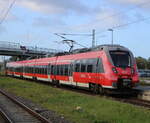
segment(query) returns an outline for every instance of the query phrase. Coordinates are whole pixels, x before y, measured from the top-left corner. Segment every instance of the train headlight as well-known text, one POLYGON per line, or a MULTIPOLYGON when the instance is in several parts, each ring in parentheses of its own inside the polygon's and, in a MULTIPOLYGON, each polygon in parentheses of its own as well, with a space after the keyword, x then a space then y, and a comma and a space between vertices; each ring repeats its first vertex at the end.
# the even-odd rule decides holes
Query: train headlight
POLYGON ((118 73, 117 69, 114 67, 113 66, 112 70, 114 73, 118 73))

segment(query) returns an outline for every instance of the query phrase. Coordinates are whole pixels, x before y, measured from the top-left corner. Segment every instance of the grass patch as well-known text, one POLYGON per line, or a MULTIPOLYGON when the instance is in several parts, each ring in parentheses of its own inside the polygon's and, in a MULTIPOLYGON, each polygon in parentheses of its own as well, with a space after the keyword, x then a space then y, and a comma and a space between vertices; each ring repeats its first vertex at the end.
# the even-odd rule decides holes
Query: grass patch
POLYGON ((150 80, 150 77, 140 77, 140 80, 150 80))
POLYGON ((140 83, 138 84, 145 86, 150 86, 150 82, 146 82, 149 81, 150 81, 150 77, 140 77, 140 83))
POLYGON ((146 86, 150 86, 150 83, 145 82, 147 81, 141 80, 140 83, 140 85, 146 86))
POLYGON ((115 101, 110 100, 97 96, 91 96, 83 94, 73 92, 64 90, 58 88, 54 88, 50 86, 35 83, 23 80, 13 78, 5 77, 1 77, 0 75, 0 88, 2 88, 6 90, 14 93, 19 96, 32 100, 34 102, 39 104, 44 107, 57 112, 57 113, 62 115, 64 116, 71 121, 77 123, 149 123, 150 121, 150 111, 143 108, 134 106, 129 104, 126 104, 115 101))
POLYGON ((0 71, 0 76, 4 76, 5 75, 5 71, 0 71))

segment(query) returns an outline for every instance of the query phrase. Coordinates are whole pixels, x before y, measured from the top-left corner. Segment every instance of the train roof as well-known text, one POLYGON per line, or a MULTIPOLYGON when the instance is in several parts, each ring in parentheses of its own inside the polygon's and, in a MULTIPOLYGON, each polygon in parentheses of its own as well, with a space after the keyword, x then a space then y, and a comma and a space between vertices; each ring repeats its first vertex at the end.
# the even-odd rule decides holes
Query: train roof
MULTIPOLYGON (((105 50, 104 51, 116 50, 120 50, 129 51, 129 49, 128 49, 123 46, 115 44, 113 45, 109 44, 105 44, 103 45, 99 45, 93 48, 82 48, 73 50, 70 52, 65 52, 67 51, 63 52, 60 52, 56 53, 48 54, 44 57, 48 57, 46 58, 50 57, 61 56, 74 54, 83 53, 95 51, 105 50)), ((28 60, 30 60, 29 58, 28 60)))
MULTIPOLYGON (((38 57, 38 61, 44 62, 43 61, 51 59, 52 60, 53 60, 58 56, 73 55, 73 54, 84 53, 88 52, 97 51, 103 50, 107 52, 113 50, 117 50, 130 51, 128 49, 123 46, 119 45, 114 44, 116 45, 103 44, 105 45, 100 45, 93 48, 88 48, 76 49, 71 52, 62 52, 55 54, 53 54, 47 57, 43 58, 39 58, 38 57)), ((29 60, 30 59, 22 61, 10 62, 13 63, 27 63, 35 61, 33 60, 37 60, 37 59, 31 59, 29 60)))
POLYGON ((87 48, 77 49, 73 50, 70 54, 73 54, 85 52, 94 51, 105 50, 109 51, 110 50, 123 50, 128 51, 129 49, 123 46, 115 44, 116 45, 105 44, 103 45, 99 45, 93 48, 87 48))

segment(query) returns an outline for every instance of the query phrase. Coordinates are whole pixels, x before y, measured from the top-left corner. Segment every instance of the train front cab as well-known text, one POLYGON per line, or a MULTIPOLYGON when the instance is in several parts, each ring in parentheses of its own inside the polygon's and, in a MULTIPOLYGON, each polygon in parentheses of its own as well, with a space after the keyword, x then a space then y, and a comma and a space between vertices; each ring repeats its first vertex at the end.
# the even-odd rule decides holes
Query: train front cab
POLYGON ((110 91, 111 90, 113 92, 117 92, 121 93, 123 92, 127 92, 137 86, 139 81, 137 70, 136 63, 134 58, 131 52, 128 50, 124 48, 113 47, 109 49, 108 48, 106 52, 107 58, 107 64, 105 64, 105 82, 103 82, 107 85, 103 85, 103 88, 105 88, 110 91))

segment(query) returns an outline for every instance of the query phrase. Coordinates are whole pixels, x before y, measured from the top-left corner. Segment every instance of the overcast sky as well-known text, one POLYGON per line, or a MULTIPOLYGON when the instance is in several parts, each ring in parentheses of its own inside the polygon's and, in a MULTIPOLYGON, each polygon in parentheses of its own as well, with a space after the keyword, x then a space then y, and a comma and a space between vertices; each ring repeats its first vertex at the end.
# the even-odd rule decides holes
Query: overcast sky
MULTIPOLYGON (((4 22, 0 26, 0 41, 5 41, 19 43, 23 45, 35 46, 49 48, 64 50, 68 50, 70 48, 65 44, 56 43, 62 39, 53 33, 74 33, 89 34, 92 32, 92 28, 96 30, 96 41, 97 45, 103 44, 107 44, 111 43, 111 32, 107 31, 110 27, 114 29, 114 40, 115 44, 119 44, 127 47, 133 52, 135 56, 141 56, 146 58, 150 57, 150 40, 150 0, 16 0, 16 1, 4 22), (121 25, 125 25, 131 22, 144 19, 149 18, 148 20, 126 26, 115 28, 121 25)), ((85 46, 90 47, 92 43, 91 40, 92 37, 78 36, 65 36, 69 39, 72 39, 85 46)), ((0 20, 3 19, 7 10, 13 1, 14 0, 0 0, 0 20)), ((79 46, 75 45, 75 48, 79 48, 79 46)))

